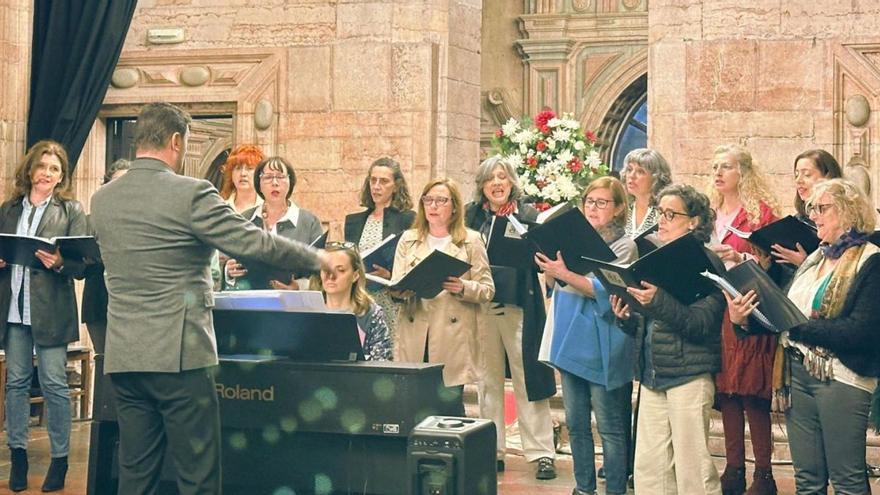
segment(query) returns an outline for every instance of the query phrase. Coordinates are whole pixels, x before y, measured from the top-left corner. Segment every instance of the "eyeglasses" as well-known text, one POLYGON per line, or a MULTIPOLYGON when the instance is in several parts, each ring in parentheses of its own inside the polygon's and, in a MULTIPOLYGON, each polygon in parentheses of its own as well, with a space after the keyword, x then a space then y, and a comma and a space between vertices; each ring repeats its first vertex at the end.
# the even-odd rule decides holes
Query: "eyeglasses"
POLYGON ((666 209, 658 208, 658 213, 662 216, 668 221, 674 221, 676 216, 681 216, 689 218, 692 216, 686 213, 678 212, 670 209, 666 209))
POLYGON ((358 253, 358 246, 356 243, 348 241, 329 241, 325 243, 325 250, 331 250, 329 251, 338 250, 350 250, 358 253))
POLYGON ((585 198, 582 205, 586 208, 594 207, 598 209, 605 209, 609 204, 613 204, 616 202, 612 200, 601 199, 585 198))
POLYGON ((811 204, 806 207, 808 214, 816 213, 819 215, 823 214, 831 207, 835 205, 832 203, 828 203, 824 204, 811 204))
POLYGON ((289 177, 286 175, 273 175, 261 174, 260 177, 261 182, 269 183, 273 181, 284 182, 288 181, 289 177))
POLYGON ((449 203, 450 199, 449 197, 435 196, 437 197, 431 196, 424 196, 420 199, 425 206, 430 206, 432 203, 438 207, 444 206, 449 203))

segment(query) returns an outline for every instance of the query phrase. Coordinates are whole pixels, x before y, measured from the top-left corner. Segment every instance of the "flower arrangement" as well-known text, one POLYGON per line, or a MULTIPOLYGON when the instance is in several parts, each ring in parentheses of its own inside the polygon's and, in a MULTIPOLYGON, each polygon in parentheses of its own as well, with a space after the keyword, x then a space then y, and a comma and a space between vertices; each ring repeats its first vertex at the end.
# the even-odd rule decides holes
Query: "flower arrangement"
POLYGON ((559 119, 553 111, 546 110, 539 113, 532 122, 528 117, 519 120, 511 118, 497 131, 492 143, 495 151, 514 166, 519 176, 519 184, 528 202, 532 202, 538 210, 543 211, 562 202, 570 202, 579 198, 585 188, 594 178, 607 175, 608 167, 603 164, 595 147, 596 135, 590 131, 584 132, 579 122, 570 114, 564 114, 559 119))

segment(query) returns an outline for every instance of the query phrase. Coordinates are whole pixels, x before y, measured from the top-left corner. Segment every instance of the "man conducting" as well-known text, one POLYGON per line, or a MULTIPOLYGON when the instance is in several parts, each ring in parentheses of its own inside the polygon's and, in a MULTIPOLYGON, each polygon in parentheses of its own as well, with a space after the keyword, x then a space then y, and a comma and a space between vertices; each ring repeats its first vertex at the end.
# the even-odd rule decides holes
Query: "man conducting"
POLYGON ((238 259, 254 259, 300 271, 319 270, 325 256, 303 245, 266 233, 232 211, 209 182, 178 175, 186 152, 190 118, 186 112, 168 102, 145 105, 138 117, 135 136, 136 158, 127 174, 100 189, 92 198, 92 219, 105 266, 109 297, 105 365, 115 391, 120 438, 119 455, 119 494, 156 494, 167 442, 178 473, 178 489, 181 494, 221 494, 219 408, 211 368, 219 363, 212 320, 213 294, 209 262, 215 248, 238 259))

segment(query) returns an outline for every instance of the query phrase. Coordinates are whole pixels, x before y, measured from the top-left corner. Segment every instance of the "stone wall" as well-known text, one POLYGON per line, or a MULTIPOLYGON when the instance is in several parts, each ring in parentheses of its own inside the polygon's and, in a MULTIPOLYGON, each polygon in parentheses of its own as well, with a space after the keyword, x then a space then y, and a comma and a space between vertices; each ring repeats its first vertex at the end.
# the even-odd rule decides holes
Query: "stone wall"
MULTIPOLYGON (((480 0, 304 0, 282 2, 262 0, 141 0, 138 4, 117 72, 125 68, 136 84, 109 89, 103 116, 118 115, 136 110, 139 102, 165 99, 187 105, 195 114, 223 110, 235 115, 235 142, 254 142, 291 160, 298 172, 295 201, 332 225, 332 238, 340 238, 343 214, 358 210, 358 194, 366 168, 376 158, 388 155, 400 161, 415 192, 431 177, 444 174, 463 181, 479 160, 480 0), (150 45, 146 39, 149 28, 183 27, 186 41, 173 45, 150 45), (255 110, 265 101, 274 116, 268 129, 254 125, 255 110), (195 85, 181 76, 187 68, 196 72, 207 68, 206 80, 195 85)), ((83 169, 104 167, 103 159, 95 159, 83 169)), ((98 142, 103 139, 99 128, 93 139, 98 142)))
POLYGON ((870 166, 876 184, 880 153, 877 143, 878 115, 865 108, 880 108, 880 37, 875 28, 880 22, 880 4, 869 2, 770 2, 759 0, 652 0, 649 12, 649 142, 671 161, 676 177, 703 186, 714 146, 732 141, 747 146, 766 171, 783 206, 791 212, 793 195, 792 172, 794 158, 802 151, 817 147, 829 149, 844 166, 858 156, 870 166))
POLYGON ((10 192, 15 167, 23 155, 26 138, 26 115, 28 107, 31 30, 32 7, 30 0, 4 0, 0 5, 0 72, 2 79, 0 86, 0 165, 0 185, 4 193, 10 192))

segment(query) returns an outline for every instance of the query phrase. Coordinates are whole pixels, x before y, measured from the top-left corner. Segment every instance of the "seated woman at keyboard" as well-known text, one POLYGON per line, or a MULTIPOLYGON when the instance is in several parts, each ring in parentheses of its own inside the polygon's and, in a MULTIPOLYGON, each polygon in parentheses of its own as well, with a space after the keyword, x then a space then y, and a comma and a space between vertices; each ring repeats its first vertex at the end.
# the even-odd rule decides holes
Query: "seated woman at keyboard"
POLYGON ((388 361, 392 359, 392 348, 390 334, 385 315, 381 307, 375 303, 365 288, 365 275, 363 262, 353 243, 346 242, 342 243, 327 243, 326 249, 330 258, 331 271, 322 271, 319 278, 313 277, 312 289, 323 291, 328 308, 352 313, 356 316, 359 333, 366 360, 388 361))

